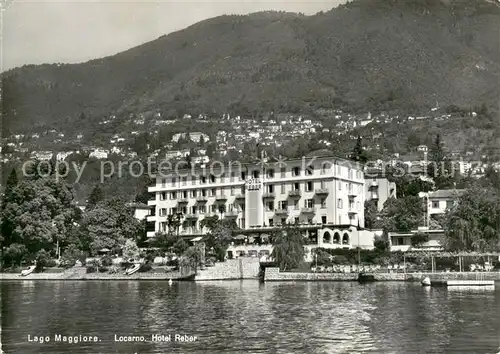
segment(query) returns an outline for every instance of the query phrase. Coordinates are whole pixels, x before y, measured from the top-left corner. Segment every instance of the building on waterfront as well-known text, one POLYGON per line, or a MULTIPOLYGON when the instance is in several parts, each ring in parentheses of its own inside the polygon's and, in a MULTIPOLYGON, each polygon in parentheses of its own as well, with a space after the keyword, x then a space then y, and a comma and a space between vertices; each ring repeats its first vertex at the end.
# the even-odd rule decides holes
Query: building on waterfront
POLYGON ((328 156, 281 161, 269 161, 257 164, 246 164, 234 163, 230 165, 214 164, 177 172, 165 171, 156 177, 156 184, 148 189, 156 198, 147 204, 155 209, 147 219, 155 224, 155 231, 148 232, 149 237, 168 231, 168 215, 181 215, 179 234, 187 238, 191 238, 205 234, 200 222, 208 216, 217 216, 223 219, 233 219, 239 228, 238 233, 258 237, 262 234, 269 233, 286 224, 294 224, 302 229, 312 244, 327 248, 351 248, 361 245, 365 248, 373 247, 373 234, 363 231, 364 221, 365 183, 362 165, 344 159, 328 156))
POLYGON ((443 251, 444 230, 440 229, 433 230, 423 227, 417 230, 413 230, 409 232, 389 232, 390 251, 394 251, 443 251), (412 237, 419 233, 424 233, 428 235, 428 241, 422 244, 416 245, 412 245, 412 237))
POLYGON ((382 210, 385 203, 389 198, 397 198, 396 190, 396 186, 395 182, 391 182, 384 176, 375 174, 375 175, 366 176, 365 183, 365 192, 366 200, 368 201, 372 200, 377 202, 377 208, 380 212, 382 210))

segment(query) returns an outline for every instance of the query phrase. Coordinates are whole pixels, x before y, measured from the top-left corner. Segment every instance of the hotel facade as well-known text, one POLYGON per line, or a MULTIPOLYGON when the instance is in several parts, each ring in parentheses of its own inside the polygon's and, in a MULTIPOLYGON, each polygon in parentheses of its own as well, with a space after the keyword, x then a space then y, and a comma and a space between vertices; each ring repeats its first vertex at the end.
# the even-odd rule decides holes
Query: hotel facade
POLYGON ((179 235, 188 238, 195 238, 208 232, 201 227, 203 218, 216 215, 220 219, 233 219, 239 228, 238 233, 257 237, 265 233, 269 233, 286 224, 294 224, 301 228, 316 246, 331 248, 371 247, 374 241, 362 233, 364 221, 365 181, 363 171, 363 166, 352 161, 333 157, 312 157, 300 159, 252 164, 216 164, 175 171, 175 168, 156 176, 156 185, 149 187, 149 192, 154 193, 155 199, 147 202, 153 209, 147 220, 155 223, 154 231, 148 232, 148 238, 158 233, 169 232, 168 220, 170 214, 179 217, 179 235))

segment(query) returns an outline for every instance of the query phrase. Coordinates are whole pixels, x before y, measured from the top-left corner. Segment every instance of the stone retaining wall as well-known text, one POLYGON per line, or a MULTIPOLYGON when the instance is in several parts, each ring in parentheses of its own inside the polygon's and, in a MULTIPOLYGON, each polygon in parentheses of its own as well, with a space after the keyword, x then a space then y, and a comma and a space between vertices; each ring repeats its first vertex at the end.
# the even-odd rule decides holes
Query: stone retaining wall
POLYGON ((237 259, 233 259, 215 263, 213 267, 208 267, 203 270, 198 271, 198 273, 195 278, 196 281, 204 280, 223 280, 246 279, 254 279, 258 278, 260 266, 259 258, 239 258, 237 259))
POLYGON ((30 280, 165 280, 178 278, 182 275, 178 272, 168 272, 156 273, 152 272, 148 273, 138 273, 128 276, 122 272, 117 274, 101 273, 86 273, 86 267, 80 268, 72 268, 60 273, 33 273, 25 277, 20 276, 19 274, 11 273, 0 273, 0 280, 23 280, 21 281, 30 280))
MULTIPOLYGON (((474 280, 478 279, 485 280, 495 280, 500 281, 500 272, 464 272, 460 273, 456 272, 444 273, 372 273, 377 281, 419 281, 428 276, 432 281, 447 280, 474 280)), ((280 272, 279 268, 269 267, 265 269, 264 281, 357 281, 358 277, 358 273, 302 273, 280 272)))

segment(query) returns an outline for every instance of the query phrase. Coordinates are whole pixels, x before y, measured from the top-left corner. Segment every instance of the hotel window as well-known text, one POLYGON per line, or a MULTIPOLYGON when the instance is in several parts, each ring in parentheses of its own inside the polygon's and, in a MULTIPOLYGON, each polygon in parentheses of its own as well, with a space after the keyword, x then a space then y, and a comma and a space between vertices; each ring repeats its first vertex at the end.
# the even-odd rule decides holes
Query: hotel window
POLYGON ((227 205, 227 209, 229 212, 233 212, 235 209, 234 205, 233 204, 229 204, 227 205))
POLYGON ((295 200, 294 203, 294 209, 297 210, 299 209, 299 200, 295 200))
POLYGON ((321 169, 321 173, 322 175, 327 174, 328 170, 330 166, 329 167, 329 163, 323 163, 321 169))
POLYGON ((188 197, 188 191, 182 191, 182 198, 187 199, 188 197))
POLYGON ((432 201, 432 208, 439 208, 439 201, 432 201))
POLYGON ((173 177, 171 183, 172 181, 172 187, 175 187, 176 185, 176 179, 177 178, 173 177))
POLYGON ((322 181, 324 180, 320 181, 320 188, 322 189, 326 189, 326 181, 322 181))
POLYGON ((192 175, 194 176, 191 176, 191 183, 192 185, 196 185, 196 176, 192 175))
POLYGON ((274 203, 273 201, 270 201, 266 202, 266 211, 274 211, 274 203))
POLYGON ((245 218, 241 218, 243 219, 240 219, 240 224, 241 226, 239 227, 244 228, 245 228, 246 224, 246 222, 245 218))
POLYGON ((241 203, 240 205, 239 203, 239 209, 241 212, 245 212, 245 204, 241 203))
POLYGON ((260 174, 260 171, 256 170, 255 169, 252 173, 252 177, 255 178, 259 178, 260 174))
POLYGON ((300 189, 300 184, 298 183, 294 183, 294 189, 295 191, 299 191, 300 189))
POLYGON ((342 190, 342 183, 340 180, 338 183, 338 190, 342 190))
POLYGON ((214 175, 210 175, 210 183, 215 183, 216 181, 216 177, 214 175))
POLYGON ((348 191, 352 193, 353 191, 353 187, 351 183, 349 183, 347 184, 348 188, 348 191))
POLYGON ((198 207, 198 210, 200 214, 204 214, 206 211, 206 206, 202 205, 198 207))
POLYGON ((206 184, 207 180, 206 176, 200 176, 200 180, 201 184, 206 184))
POLYGON ((162 179, 161 182, 162 187, 165 187, 166 185, 166 179, 162 179))
POLYGON ((187 214, 187 207, 181 207, 180 210, 181 214, 187 214))
POLYGON ((230 182, 234 182, 235 178, 235 174, 236 176, 235 172, 231 172, 230 177, 230 182))
POLYGON ((326 208, 326 198, 321 198, 320 202, 321 208, 326 208))
POLYGON ((281 224, 283 225, 287 225, 286 224, 287 219, 286 218, 282 218, 281 220, 281 224))
POLYGON ((351 179, 353 178, 353 173, 352 169, 349 168, 348 173, 348 178, 351 179))
POLYGON ((288 205, 287 201, 280 201, 279 204, 279 209, 284 210, 288 209, 288 205))
POLYGON ((274 169, 271 169, 267 170, 267 178, 271 179, 274 178, 274 169))
POLYGON ((197 206, 192 206, 191 209, 191 214, 196 214, 197 212, 197 206))
POLYGON ((167 214, 167 209, 165 208, 161 208, 160 211, 160 216, 166 216, 167 214))
POLYGON ((226 206, 224 205, 219 205, 218 210, 220 214, 221 212, 221 214, 226 212, 226 206))
POLYGON ((241 177, 240 180, 246 180, 246 172, 242 171, 241 173, 241 177))
POLYGON ((299 224, 299 217, 295 217, 294 220, 295 224, 299 224))
POLYGON ((281 178, 285 178, 286 176, 286 168, 282 167, 280 172, 281 174, 281 178))
POLYGON ((169 212, 169 215, 175 215, 177 212, 177 208, 170 208, 168 212, 169 212))
POLYGON ((207 192, 206 189, 202 189, 201 191, 201 195, 202 197, 206 197, 207 196, 207 192))
POLYGON ((313 189, 313 182, 311 181, 309 181, 305 183, 305 191, 307 192, 311 192, 313 189))
POLYGON ((447 209, 451 209, 454 205, 454 201, 452 200, 447 200, 446 203, 446 207, 447 209))
POLYGON ((308 218, 308 223, 311 224, 313 223, 313 218, 308 218))
POLYGON ((272 218, 268 220, 269 226, 273 226, 274 225, 274 221, 272 218))
POLYGON ((160 200, 165 200, 166 198, 166 193, 164 192, 163 191, 160 195, 160 200))
POLYGON ((233 196, 235 195, 235 188, 233 187, 231 187, 230 191, 230 195, 233 196))
POLYGON ((166 232, 167 228, 167 223, 165 222, 161 222, 160 224, 160 228, 161 232, 166 232))
POLYGON ((292 170, 292 176, 300 176, 300 167, 294 167, 292 170))
POLYGON ((216 189, 214 188, 215 189, 211 189, 211 196, 214 197, 216 196, 216 189))
POLYGON ((285 184, 283 182, 281 185, 281 194, 285 194, 286 192, 285 184))
POLYGON ((314 206, 314 200, 312 199, 306 199, 304 205, 305 208, 313 208, 314 206))
POLYGON ((322 224, 326 224, 327 222, 327 216, 321 216, 321 220, 322 224))
POLYGON ((245 192, 245 187, 241 187, 241 194, 243 194, 244 196, 245 192))
POLYGON ((213 204, 215 205, 211 205, 210 208, 211 213, 216 213, 217 211, 217 205, 213 204))
POLYGON ((175 200, 177 197, 177 196, 176 192, 171 192, 170 197, 171 200, 175 200))
POLYGON ((274 193, 274 185, 271 184, 267 186, 267 192, 270 193, 274 193))
POLYGON ((308 166, 305 171, 307 176, 308 174, 309 176, 313 175, 314 167, 312 166, 308 166))
POLYGON ((183 186, 187 185, 187 177, 182 177, 182 184, 183 186))
POLYGON ((225 174, 223 173, 220 175, 221 183, 225 183, 225 174))
POLYGON ((197 195, 196 190, 191 190, 191 198, 196 198, 197 195))
POLYGON ((342 199, 338 199, 337 204, 337 208, 342 209, 343 205, 343 201, 342 199))

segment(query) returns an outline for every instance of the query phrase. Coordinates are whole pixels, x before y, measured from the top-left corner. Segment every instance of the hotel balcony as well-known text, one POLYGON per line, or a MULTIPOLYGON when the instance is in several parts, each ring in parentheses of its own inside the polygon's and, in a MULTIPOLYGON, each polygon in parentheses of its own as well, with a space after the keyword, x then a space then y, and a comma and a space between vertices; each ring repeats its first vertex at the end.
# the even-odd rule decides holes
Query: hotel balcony
POLYGON ((206 196, 199 196, 196 198, 196 202, 199 203, 206 203, 208 199, 207 198, 206 196))
POLYGON ((317 209, 310 207, 312 208, 302 208, 301 210, 301 214, 314 214, 316 210, 317 209))
POLYGON ((352 189, 353 190, 349 190, 348 193, 348 197, 351 198, 352 198, 356 197, 358 193, 352 189))
POLYGON ((186 214, 185 213, 185 218, 188 219, 198 219, 198 214, 190 213, 186 214))
POLYGON ((203 235, 203 233, 201 229, 199 229, 191 227, 184 228, 186 229, 181 230, 180 235, 203 235))
POLYGON ((272 192, 268 192, 263 194, 263 199, 271 199, 275 198, 275 194, 274 192, 270 193, 272 192))
POLYGON ((155 231, 147 231, 147 237, 150 238, 154 237, 156 233, 155 231))
POLYGON ((188 199, 186 198, 179 198, 178 200, 177 198, 177 203, 180 204, 186 204, 188 203, 188 199))
POLYGON ((353 207, 349 207, 348 212, 350 214, 356 214, 359 212, 353 207))
POLYGON ((156 199, 152 199, 154 200, 148 200, 147 205, 149 206, 153 206, 157 204, 157 203, 156 199))
POLYGON ((235 197, 236 201, 237 200, 245 199, 245 195, 243 194, 237 194, 235 197))
POLYGON ((216 201, 226 201, 227 199, 228 198, 224 195, 218 195, 215 197, 216 201))
POLYGON ((288 215, 289 213, 288 209, 276 209, 275 212, 276 215, 288 215))
POLYGON ((156 217, 157 219, 156 215, 148 215, 146 218, 146 219, 148 222, 152 222, 156 221, 156 217))
POLYGON ((325 188, 320 188, 322 189, 316 189, 315 192, 316 195, 327 195, 329 194, 329 190, 325 188))
POLYGON ((301 195, 301 191, 299 190, 291 190, 293 191, 289 191, 288 196, 288 197, 293 198, 300 197, 301 195))
POLYGON ((229 218, 234 218, 238 217, 238 211, 226 211, 228 212, 224 213, 224 217, 229 218))

